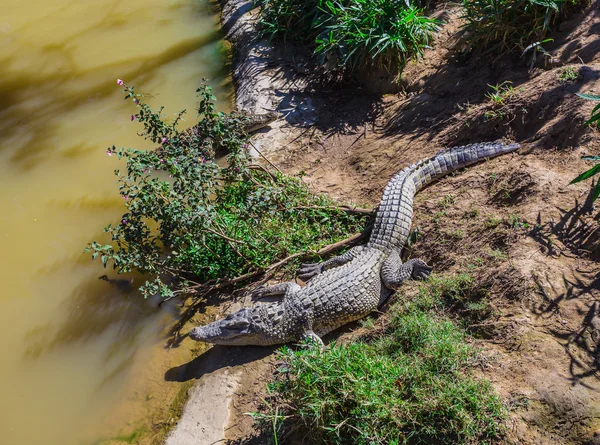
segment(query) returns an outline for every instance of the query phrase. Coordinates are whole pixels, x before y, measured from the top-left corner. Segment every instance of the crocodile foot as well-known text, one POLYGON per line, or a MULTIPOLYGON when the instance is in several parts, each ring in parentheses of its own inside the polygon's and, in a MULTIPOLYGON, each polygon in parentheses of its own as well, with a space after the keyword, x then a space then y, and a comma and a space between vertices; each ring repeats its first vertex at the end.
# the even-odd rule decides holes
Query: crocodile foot
POLYGON ((304 264, 301 264, 301 267, 298 272, 297 277, 303 281, 306 282, 315 276, 322 273, 324 271, 323 264, 325 263, 308 263, 304 264))
POLYGON ((311 330, 305 333, 304 339, 309 347, 313 347, 322 348, 324 347, 324 343, 320 337, 315 333, 311 330))
POLYGON ((428 278, 434 268, 426 264, 423 260, 419 259, 415 259, 412 263, 412 268, 411 275, 412 279, 417 280, 424 280, 428 278))

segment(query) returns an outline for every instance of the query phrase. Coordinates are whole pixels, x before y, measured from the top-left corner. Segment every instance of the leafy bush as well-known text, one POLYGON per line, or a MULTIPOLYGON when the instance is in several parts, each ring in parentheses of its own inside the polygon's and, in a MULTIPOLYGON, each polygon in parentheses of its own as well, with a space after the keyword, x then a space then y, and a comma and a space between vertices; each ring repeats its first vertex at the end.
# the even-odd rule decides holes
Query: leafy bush
POLYGON ((283 36, 312 46, 320 62, 350 72, 365 67, 380 66, 400 70, 411 57, 420 56, 439 28, 437 21, 423 15, 423 10, 419 8, 409 1, 391 0, 341 0, 337 1, 317 0, 259 0, 260 8, 260 22, 265 34, 271 36, 283 36))
MULTIPOLYGON (((600 173, 600 156, 583 156, 582 159, 596 162, 596 164, 588 170, 584 172, 571 181, 571 184, 577 183, 585 180, 599 173, 600 173)), ((600 104, 597 104, 592 111, 592 115, 585 125, 591 125, 593 124, 598 125, 600 122, 600 104)), ((594 101, 600 101, 600 95, 588 94, 581 94, 577 93, 578 96, 584 99, 594 101)), ((600 181, 597 181, 592 196, 592 202, 596 200, 600 195, 600 181)))
POLYGON ((515 51, 524 51, 529 48, 538 48, 544 40, 554 24, 563 16, 568 7, 588 5, 589 0, 462 0, 464 24, 463 28, 466 32, 468 43, 468 49, 480 49, 485 52, 501 53, 515 51))
POLYGON ((364 218, 343 212, 328 197, 313 194, 299 179, 288 177, 252 161, 248 148, 248 135, 243 131, 247 117, 216 111, 210 87, 206 85, 199 89, 199 122, 191 131, 179 132, 176 127, 183 113, 179 113, 172 124, 163 123, 161 111, 153 112, 134 89, 125 85, 126 98, 131 98, 140 110, 133 118, 144 124, 143 136, 162 145, 153 151, 109 148, 107 154, 126 159, 126 173, 115 170, 127 211, 116 225, 110 224, 103 229, 112 239, 112 244, 90 243, 86 249, 94 259, 99 256, 105 268, 110 261, 119 274, 135 270, 154 277, 154 281, 147 281, 141 290, 147 295, 160 291, 163 296, 172 296, 172 291, 167 285, 174 278, 183 278, 175 286, 186 288, 190 282, 196 286, 221 282, 262 271, 270 265, 297 252, 314 251, 363 228, 364 218), (224 150, 228 153, 226 166, 221 166, 214 161, 213 154, 224 150))

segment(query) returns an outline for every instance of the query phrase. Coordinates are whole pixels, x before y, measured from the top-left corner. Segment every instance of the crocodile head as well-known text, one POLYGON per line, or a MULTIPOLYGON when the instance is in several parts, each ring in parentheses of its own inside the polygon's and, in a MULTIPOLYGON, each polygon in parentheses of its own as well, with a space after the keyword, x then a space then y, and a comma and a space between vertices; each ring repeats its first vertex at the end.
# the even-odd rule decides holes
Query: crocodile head
POLYGON ((191 330, 189 335, 193 340, 222 345, 256 345, 265 344, 264 327, 255 322, 252 318, 252 310, 249 308, 244 308, 227 316, 227 317, 204 326, 197 327, 191 330))
POLYGON ((279 115, 276 111, 270 111, 263 114, 252 114, 244 113, 248 118, 248 122, 245 126, 245 131, 248 133, 252 133, 257 131, 267 126, 271 123, 278 119, 279 115))

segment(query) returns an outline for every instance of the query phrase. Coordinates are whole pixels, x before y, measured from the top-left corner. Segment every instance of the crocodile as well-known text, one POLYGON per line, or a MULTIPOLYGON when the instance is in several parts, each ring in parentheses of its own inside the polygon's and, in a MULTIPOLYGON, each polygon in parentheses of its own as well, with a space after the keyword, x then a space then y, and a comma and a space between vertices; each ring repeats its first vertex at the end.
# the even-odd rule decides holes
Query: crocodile
POLYGON ((282 296, 281 300, 244 308, 210 324, 192 329, 188 335, 195 340, 220 345, 260 345, 265 346, 300 341, 305 339, 322 345, 321 337, 347 323, 360 319, 384 304, 406 279, 426 279, 433 269, 422 260, 414 258, 402 264, 401 253, 409 235, 413 211, 413 198, 417 191, 448 173, 486 159, 517 150, 519 145, 493 142, 467 145, 443 150, 434 156, 412 165, 397 173, 386 186, 376 215, 372 234, 367 244, 352 248, 343 254, 320 263, 302 264, 297 277, 307 283, 303 288, 294 282, 286 282, 268 287, 260 287, 253 293, 253 297, 282 296))
MULTIPOLYGON (((266 127, 278 118, 278 113, 274 111, 261 114, 253 114, 245 112, 235 112, 232 117, 242 117, 245 122, 243 129, 246 134, 251 134, 266 127)), ((185 146, 190 147, 197 143, 199 137, 198 132, 199 130, 197 124, 179 133, 179 141, 185 146)), ((159 147, 155 148, 155 152, 159 154, 162 153, 163 146, 162 143, 159 147)), ((214 153, 208 153, 209 157, 213 157, 214 153)))
MULTIPOLYGON (((233 117, 242 117, 246 122, 244 125, 244 132, 251 134, 267 126, 278 118, 277 112, 272 111, 264 114, 253 114, 245 112, 235 112, 233 117)), ((197 137, 198 128, 197 126, 193 126, 180 133, 180 140, 188 144, 192 144, 197 137)))

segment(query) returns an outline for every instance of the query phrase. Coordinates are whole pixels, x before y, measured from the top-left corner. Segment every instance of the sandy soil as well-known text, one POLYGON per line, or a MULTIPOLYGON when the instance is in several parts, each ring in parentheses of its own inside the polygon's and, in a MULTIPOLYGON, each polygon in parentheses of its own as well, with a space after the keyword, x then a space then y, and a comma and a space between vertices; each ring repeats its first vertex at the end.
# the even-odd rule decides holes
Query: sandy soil
MULTIPOLYGON (((520 152, 477 165, 433 184, 416 197, 414 225, 422 234, 408 255, 422 257, 438 271, 458 272, 474 261, 483 264, 475 273, 479 284, 487 290, 491 313, 471 329, 485 356, 478 372, 491 381, 512 410, 503 444, 600 444, 600 266, 600 212, 589 203, 590 183, 567 184, 590 165, 580 159, 583 154, 600 154, 600 140, 595 131, 583 125, 594 105, 575 97, 574 92, 600 92, 600 9, 596 5, 562 25, 549 49, 554 60, 529 72, 527 60, 503 59, 492 65, 478 60, 460 60, 457 10, 440 10, 447 24, 434 47, 404 72, 404 93, 382 97, 370 95, 357 84, 317 89, 311 81, 310 63, 298 49, 271 48, 261 43, 238 44, 236 71, 239 107, 255 111, 277 108, 283 116, 270 131, 257 135, 255 145, 288 174, 306 172, 305 180, 315 189, 343 200, 375 207, 386 183, 396 171, 447 146, 504 138, 522 143, 520 152), (485 97, 491 87, 509 80, 514 90, 500 107, 485 97), (567 66, 579 73, 577 81, 559 80, 567 66)), ((196 443, 264 443, 247 413, 260 411, 265 388, 277 360, 269 348, 213 348, 166 374, 180 381, 197 379, 182 421, 167 443, 187 444, 184 434, 196 435, 196 443)), ((225 28, 234 42, 251 29, 251 21, 231 12, 245 12, 244 2, 234 1, 225 4, 225 28)), ((408 295, 416 289, 410 284, 403 293, 408 295)), ((354 335, 346 331, 332 338, 354 335)), ((231 307, 215 310, 229 313, 231 307)))

